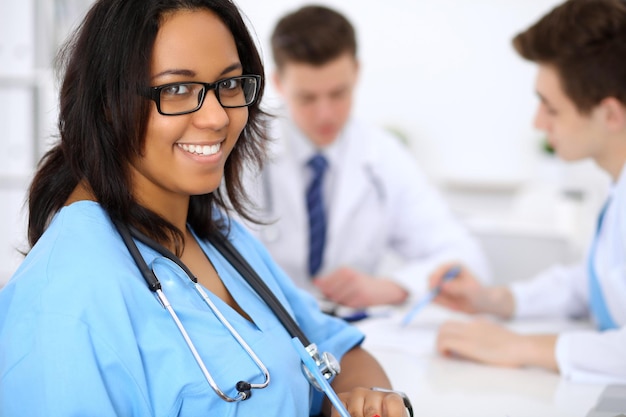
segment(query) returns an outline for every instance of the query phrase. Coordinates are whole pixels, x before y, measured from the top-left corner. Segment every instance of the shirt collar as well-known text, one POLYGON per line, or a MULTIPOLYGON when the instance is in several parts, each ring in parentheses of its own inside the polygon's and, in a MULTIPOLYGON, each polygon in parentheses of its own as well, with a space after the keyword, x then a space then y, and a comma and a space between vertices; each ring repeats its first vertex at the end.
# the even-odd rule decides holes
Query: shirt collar
MULTIPOLYGON (((622 168, 618 178, 617 182, 612 182, 610 186, 610 195, 614 195, 617 191, 618 189, 622 189, 626 188, 626 161, 622 167, 622 168)), ((623 192, 626 193, 626 190, 623 192)))
POLYGON ((340 162, 340 158, 346 146, 347 141, 345 131, 340 132, 338 138, 331 144, 321 149, 316 146, 308 138, 293 122, 289 120, 289 133, 294 157, 300 166, 305 166, 312 156, 320 152, 327 160, 331 168, 336 166, 340 162))

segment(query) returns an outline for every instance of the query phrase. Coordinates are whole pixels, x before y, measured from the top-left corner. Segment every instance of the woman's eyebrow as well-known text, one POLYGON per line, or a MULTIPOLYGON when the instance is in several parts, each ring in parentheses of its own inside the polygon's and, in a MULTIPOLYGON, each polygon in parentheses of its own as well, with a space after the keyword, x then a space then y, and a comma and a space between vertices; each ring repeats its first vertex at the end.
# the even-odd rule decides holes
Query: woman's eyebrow
POLYGON ((227 73, 238 69, 242 69, 242 66, 240 62, 236 62, 238 63, 234 63, 225 68, 220 75, 223 75, 227 73))
POLYGON ((163 71, 151 77, 152 80, 159 78, 166 75, 180 75, 189 77, 193 77, 197 74, 193 71, 184 69, 170 69, 163 71))
MULTIPOLYGON (((151 77, 152 80, 167 75, 177 75, 189 77, 193 77, 196 76, 196 72, 191 70, 185 69, 168 69, 157 74, 151 77)), ((223 70, 219 75, 223 75, 237 69, 241 69, 242 67, 241 63, 237 62, 230 65, 223 70)))

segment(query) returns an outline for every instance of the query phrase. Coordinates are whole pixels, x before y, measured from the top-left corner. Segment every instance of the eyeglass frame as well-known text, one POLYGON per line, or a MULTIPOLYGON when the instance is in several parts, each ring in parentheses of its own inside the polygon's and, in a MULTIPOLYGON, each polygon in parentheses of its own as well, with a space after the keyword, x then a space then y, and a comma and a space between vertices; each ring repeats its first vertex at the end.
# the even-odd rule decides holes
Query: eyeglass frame
POLYGON ((254 104, 258 99, 258 94, 260 90, 263 77, 255 74, 245 74, 221 79, 211 83, 196 81, 188 81, 174 82, 152 87, 146 90, 143 95, 147 98, 155 102, 159 114, 166 116, 175 116, 193 113, 200 110, 206 98, 208 91, 215 90, 215 96, 219 104, 224 108, 237 108, 248 107, 254 104), (161 91, 162 89, 177 85, 183 85, 186 84, 197 84, 203 86, 203 93, 197 105, 194 109, 187 111, 175 113, 164 113, 161 109, 161 91), (219 84, 225 81, 229 81, 235 79, 241 79, 243 78, 251 78, 255 80, 254 98, 251 102, 243 105, 229 106, 222 104, 218 91, 219 84))

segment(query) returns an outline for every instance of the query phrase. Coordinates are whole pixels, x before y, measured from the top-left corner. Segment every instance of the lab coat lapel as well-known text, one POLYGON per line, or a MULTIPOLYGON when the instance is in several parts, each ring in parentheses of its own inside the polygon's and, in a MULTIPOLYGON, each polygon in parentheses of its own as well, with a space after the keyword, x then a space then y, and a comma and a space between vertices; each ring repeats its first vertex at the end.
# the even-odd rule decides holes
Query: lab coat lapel
POLYGON ((303 195, 305 185, 300 175, 292 174, 301 170, 299 166, 299 161, 294 158, 291 146, 294 146, 289 139, 293 133, 288 131, 288 126, 281 125, 282 131, 278 132, 278 136, 273 139, 270 154, 271 175, 276 177, 271 183, 275 185, 272 195, 277 196, 275 200, 283 200, 278 209, 289 211, 288 219, 293 219, 294 224, 300 224, 307 223, 307 218, 305 202, 303 195))
POLYGON ((358 129, 350 125, 346 132, 346 141, 345 156, 340 162, 340 174, 337 181, 329 211, 327 241, 324 258, 327 265, 337 265, 335 259, 341 252, 343 247, 349 240, 349 236, 342 236, 342 226, 350 221, 352 215, 367 198, 372 189, 370 185, 371 155, 370 143, 366 139, 366 135, 360 135, 358 129))
POLYGON ((293 156, 292 148, 293 144, 290 139, 293 132, 289 131, 289 126, 284 123, 277 123, 273 135, 269 153, 270 162, 266 166, 267 174, 273 177, 271 183, 272 212, 273 220, 279 219, 280 235, 278 242, 266 243, 271 246, 278 245, 273 249, 282 253, 289 253, 289 262, 290 268, 286 268, 287 272, 294 277, 304 277, 308 275, 306 268, 306 261, 308 254, 308 234, 294 234, 293 230, 307 230, 308 224, 304 194, 305 185, 300 175, 293 175, 300 171, 299 163, 293 156))

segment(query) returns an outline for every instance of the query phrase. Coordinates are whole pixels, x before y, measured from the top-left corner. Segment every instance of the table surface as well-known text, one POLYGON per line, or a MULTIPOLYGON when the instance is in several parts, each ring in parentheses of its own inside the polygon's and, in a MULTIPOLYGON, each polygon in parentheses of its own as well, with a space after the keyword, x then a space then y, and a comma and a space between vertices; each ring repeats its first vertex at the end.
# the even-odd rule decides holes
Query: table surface
MULTIPOLYGON (((413 404, 415 416, 475 417, 583 417, 591 414, 607 385, 577 383, 561 378, 558 374, 537 368, 505 368, 483 365, 464 360, 443 357, 436 352, 435 345, 437 330, 440 324, 447 319, 468 320, 467 316, 445 310, 435 305, 430 305, 414 317, 413 321, 405 327, 399 326, 405 310, 385 310, 383 317, 368 318, 355 324, 367 335, 363 347, 375 356, 386 370, 395 389, 406 392, 413 404)), ((520 332, 533 333, 553 333, 569 329, 589 328, 589 324, 562 320, 536 320, 505 323, 507 327, 520 332)), ((616 412, 605 414, 610 417, 620 414, 616 412)))

